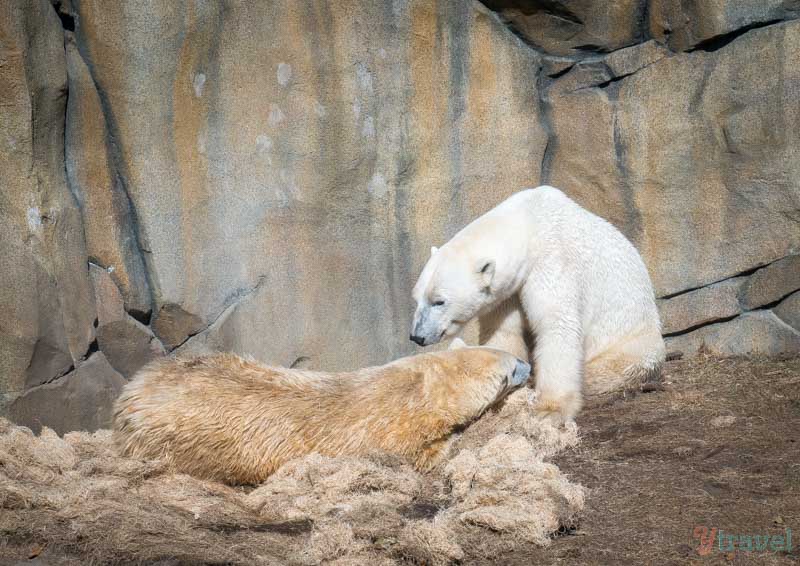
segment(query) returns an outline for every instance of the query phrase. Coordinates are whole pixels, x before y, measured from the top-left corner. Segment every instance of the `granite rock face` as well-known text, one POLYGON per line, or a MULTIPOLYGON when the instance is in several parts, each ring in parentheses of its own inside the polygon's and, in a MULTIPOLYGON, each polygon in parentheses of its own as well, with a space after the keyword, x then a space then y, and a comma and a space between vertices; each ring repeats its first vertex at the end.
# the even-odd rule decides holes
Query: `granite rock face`
POLYGON ((64 158, 65 107, 67 98, 67 77, 62 29, 58 17, 47 0, 9 0, 0 3, 0 179, 0 353, 0 394, 14 395, 66 373, 85 355, 93 338, 94 303, 89 280, 81 213, 66 184, 64 158))
POLYGON ((658 301, 664 333, 667 337, 667 346, 671 351, 692 354, 702 351, 718 355, 794 355, 800 352, 800 280, 797 272, 799 256, 794 255, 778 260, 747 275, 736 277, 658 301))
POLYGON ((68 183, 82 211, 87 250, 90 261, 109 270, 114 283, 120 290, 127 311, 135 314, 140 318, 146 318, 152 309, 149 284, 145 267, 145 257, 138 243, 136 228, 136 215, 125 190, 125 180, 114 162, 114 148, 117 143, 111 136, 101 100, 89 71, 77 49, 70 33, 66 38, 66 57, 70 94, 67 106, 66 127, 66 166, 68 183))
POLYGON ((0 4, 0 300, 0 412, 33 423, 45 412, 60 429, 104 424, 113 391, 143 364, 163 354, 232 350, 270 363, 339 370, 380 363, 417 350, 407 338, 413 307, 410 290, 432 246, 444 242, 466 223, 521 188, 551 183, 621 229, 639 248, 652 275, 670 348, 689 354, 701 350, 730 354, 797 352, 800 228, 800 22, 797 1, 535 0, 344 2, 130 2, 11 0, 0 4))
MULTIPOLYGON (((87 97, 101 101, 105 123, 85 127, 85 135, 74 141, 83 152, 101 156, 96 179, 106 192, 122 190, 136 214, 137 244, 144 257, 153 304, 153 331, 168 348, 177 348, 225 315, 212 332, 220 332, 220 346, 281 364, 306 354, 323 367, 340 369, 381 362, 411 350, 407 328, 411 312, 409 290, 432 242, 442 242, 462 225, 520 187, 537 183, 547 137, 539 121, 536 82, 539 60, 484 7, 467 2, 307 3, 290 1, 229 6, 222 2, 165 4, 154 13, 150 3, 109 3, 75 1, 75 68, 90 72, 87 97), (111 139, 106 156, 91 149, 97 133, 107 130, 111 139), (235 308, 246 297, 247 308, 235 308)), ((101 264, 123 264, 130 252, 117 245, 118 253, 101 264)), ((96 215, 107 220, 117 208, 106 202, 96 206, 96 215)), ((132 280, 133 262, 120 282, 132 280)), ((80 183, 92 190, 92 178, 80 183)))
POLYGON ((741 290, 741 302, 745 308, 751 309, 777 302, 800 288, 800 255, 792 255, 775 262, 753 274, 746 285, 741 290))
POLYGON ((551 136, 543 165, 543 181, 561 187, 589 209, 613 222, 634 242, 646 261, 656 288, 664 329, 672 349, 691 354, 701 349, 720 354, 790 354, 796 352, 794 329, 769 311, 778 301, 800 288, 797 251, 800 247, 800 170, 796 164, 800 147, 800 113, 793 102, 800 93, 800 70, 793 63, 800 55, 800 21, 773 22, 770 18, 788 8, 786 3, 770 16, 751 10, 749 18, 739 19, 729 12, 726 20, 711 2, 702 4, 712 20, 704 27, 695 25, 692 40, 682 39, 680 45, 656 38, 603 56, 588 57, 567 63, 551 59, 540 85, 551 136), (779 71, 763 75, 765 64, 779 71))
POLYGON ((760 27, 784 20, 796 17, 800 9, 800 1, 792 0, 652 0, 648 12, 648 23, 650 36, 676 50, 699 49, 712 49, 749 29, 760 27))
POLYGON ((773 312, 784 322, 799 332, 800 332, 800 291, 794 293, 782 301, 777 306, 773 308, 773 312))
MULTIPOLYGON (((543 174, 545 181, 563 188, 585 206, 616 224, 636 245, 647 262, 659 297, 707 285, 790 255, 800 247, 800 160, 800 108, 791 102, 800 94, 800 68, 793 63, 800 55, 800 20, 752 30, 716 51, 673 54, 656 60, 627 75, 614 75, 602 61, 580 63, 552 83, 546 95, 553 134, 543 174), (765 65, 776 71, 764 75, 765 65)), ((646 44, 625 51, 648 49, 646 44)))
POLYGON ((700 352, 715 355, 741 355, 745 354, 766 355, 800 355, 800 333, 779 319, 773 312, 767 310, 746 313, 726 323, 709 325, 688 334, 666 339, 667 351, 676 351, 685 354, 693 354, 700 352))

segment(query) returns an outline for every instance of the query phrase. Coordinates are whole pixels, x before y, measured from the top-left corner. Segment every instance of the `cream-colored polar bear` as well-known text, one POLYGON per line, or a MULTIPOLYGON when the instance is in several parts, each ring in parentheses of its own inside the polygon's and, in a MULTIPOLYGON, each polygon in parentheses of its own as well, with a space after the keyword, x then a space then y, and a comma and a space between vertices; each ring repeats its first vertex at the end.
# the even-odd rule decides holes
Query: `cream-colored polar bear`
POLYGON ((445 352, 435 352, 400 359, 385 365, 343 373, 326 373, 265 366, 232 354, 219 354, 192 359, 162 359, 143 367, 123 390, 115 405, 115 439, 125 454, 136 458, 162 459, 178 471, 236 484, 259 483, 287 461, 315 452, 330 456, 361 455, 378 450, 405 457, 421 469, 431 468, 443 458, 456 431, 464 428, 529 378, 531 366, 506 352, 485 348, 469 348, 445 352))
POLYGON ((634 246, 610 223, 584 209, 556 188, 546 186, 520 191, 468 225, 440 249, 434 249, 414 288, 413 296, 417 303, 410 339, 423 347, 458 334, 467 322, 479 315, 482 343, 529 359, 534 338, 533 358, 540 413, 555 419, 572 420, 582 406, 582 390, 588 394, 612 391, 658 373, 666 356, 653 289, 646 267, 634 246))

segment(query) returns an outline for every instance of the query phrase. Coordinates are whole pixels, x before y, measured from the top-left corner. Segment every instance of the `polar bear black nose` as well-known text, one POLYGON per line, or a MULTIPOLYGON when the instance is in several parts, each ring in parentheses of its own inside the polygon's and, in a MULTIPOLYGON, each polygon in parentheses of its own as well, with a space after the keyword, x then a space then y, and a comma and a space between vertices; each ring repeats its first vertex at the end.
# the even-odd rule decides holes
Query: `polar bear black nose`
POLYGON ((410 340, 421 346, 424 346, 425 339, 426 338, 412 334, 410 336, 410 340))

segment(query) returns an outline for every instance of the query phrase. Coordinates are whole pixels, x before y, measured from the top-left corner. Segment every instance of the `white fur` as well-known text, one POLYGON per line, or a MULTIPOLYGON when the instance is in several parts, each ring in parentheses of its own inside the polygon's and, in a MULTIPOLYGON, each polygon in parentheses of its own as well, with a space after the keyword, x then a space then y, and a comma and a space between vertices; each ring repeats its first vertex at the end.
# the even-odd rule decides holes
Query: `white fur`
POLYGON ((525 331, 535 334, 534 363, 540 411, 570 421, 580 409, 585 370, 587 393, 600 393, 617 389, 660 368, 666 354, 653 289, 646 267, 634 246, 611 224, 584 209, 556 188, 545 186, 518 192, 489 212, 473 221, 430 257, 413 291, 417 306, 411 334, 424 339, 424 346, 457 334, 470 319, 480 316, 482 344, 530 357, 530 344, 525 331))

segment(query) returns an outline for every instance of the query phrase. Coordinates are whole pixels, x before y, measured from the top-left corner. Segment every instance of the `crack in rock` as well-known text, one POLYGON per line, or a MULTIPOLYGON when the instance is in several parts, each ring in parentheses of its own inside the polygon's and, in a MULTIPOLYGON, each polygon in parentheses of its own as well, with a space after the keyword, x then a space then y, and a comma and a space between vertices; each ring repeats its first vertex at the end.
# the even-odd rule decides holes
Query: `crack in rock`
POLYGON ((261 275, 254 286, 244 289, 240 289, 227 298, 225 303, 228 303, 212 320, 201 329, 189 335, 179 344, 172 349, 177 351, 193 338, 202 336, 212 329, 219 321, 224 320, 247 298, 258 292, 266 281, 267 275, 261 275))

